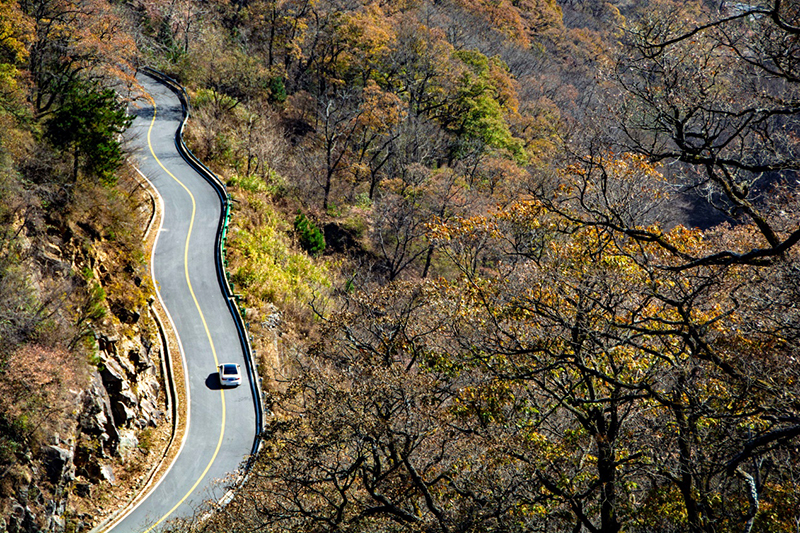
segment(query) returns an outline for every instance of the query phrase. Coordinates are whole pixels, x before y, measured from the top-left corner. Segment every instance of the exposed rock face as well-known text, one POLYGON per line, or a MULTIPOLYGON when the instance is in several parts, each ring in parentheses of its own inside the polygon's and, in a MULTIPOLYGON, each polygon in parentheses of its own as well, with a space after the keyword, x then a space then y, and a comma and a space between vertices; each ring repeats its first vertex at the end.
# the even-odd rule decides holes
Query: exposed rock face
POLYGON ((136 242, 136 227, 147 227, 156 205, 145 191, 125 173, 119 175, 121 190, 129 191, 118 198, 105 188, 96 188, 88 180, 65 187, 53 181, 53 187, 38 181, 37 176, 57 177, 61 171, 44 160, 41 166, 21 168, 25 179, 37 184, 35 190, 10 188, 10 197, 26 192, 12 204, 4 223, 10 223, 7 237, 13 235, 9 258, 19 273, 8 286, 9 293, 20 296, 20 309, 42 305, 38 311, 25 314, 11 336, 5 336, 3 349, 12 355, 23 349, 31 361, 41 361, 42 375, 32 376, 13 394, 0 396, 7 404, 20 409, 2 420, 13 429, 3 434, 11 444, 0 453, 0 533, 87 532, 104 513, 91 498, 111 499, 133 487, 148 466, 148 449, 166 442, 161 429, 149 430, 165 418, 158 332, 146 304, 154 295, 142 258, 147 248, 136 242), (29 390, 31 408, 16 400, 29 390), (44 342, 38 347, 40 326, 44 342), (147 439, 139 439, 146 427, 147 439))
POLYGON ((109 398, 114 425, 119 428, 156 426, 164 417, 164 413, 156 407, 161 389, 161 384, 158 378, 158 372, 149 353, 150 346, 146 347, 142 344, 137 346, 128 340, 119 342, 106 338, 98 344, 108 348, 102 355, 103 368, 100 374, 109 398))
POLYGON ((99 486, 114 486, 119 482, 113 464, 142 454, 137 432, 144 428, 153 427, 166 420, 166 414, 158 407, 163 404, 160 368, 155 362, 160 358, 160 345, 150 340, 148 335, 124 336, 109 328, 109 333, 97 335, 99 366, 90 376, 88 387, 75 393, 73 427, 61 430, 52 437, 52 443, 29 455, 26 463, 14 467, 0 482, 0 499, 9 498, 0 516, 0 533, 23 533, 87 531, 95 525, 95 518, 85 513, 76 513, 67 506, 77 498, 91 500, 99 486))
POLYGON ((83 409, 79 417, 79 423, 82 433, 90 436, 97 437, 109 453, 114 453, 119 440, 119 436, 114 422, 108 393, 104 386, 99 373, 95 372, 91 379, 90 386, 83 394, 83 409))
POLYGON ((134 431, 132 430, 122 430, 120 433, 120 439, 118 449, 119 456, 124 459, 128 457, 133 453, 134 453, 139 446, 139 441, 134 431))
POLYGON ((68 482, 74 479, 75 466, 73 462, 74 454, 72 450, 68 450, 57 446, 48 446, 43 451, 43 460, 48 478, 52 484, 57 485, 65 481, 68 482))
POLYGON ((7 524, 6 528, 9 533, 26 533, 36 531, 38 530, 34 514, 28 506, 24 506, 17 503, 12 506, 11 514, 6 518, 7 524))
POLYGON ((139 443, 134 430, 156 425, 165 418, 164 412, 159 409, 159 396, 162 390, 158 370, 153 361, 152 350, 157 349, 155 345, 110 335, 98 335, 100 370, 93 376, 91 387, 84 392, 83 409, 79 418, 82 434, 76 452, 75 462, 78 474, 92 483, 108 482, 114 484, 116 480, 109 461, 114 457, 127 458, 138 449, 139 443))
POLYGON ((100 470, 100 475, 102 480, 111 483, 113 486, 116 482, 116 476, 115 478, 113 467, 109 465, 101 465, 100 470))

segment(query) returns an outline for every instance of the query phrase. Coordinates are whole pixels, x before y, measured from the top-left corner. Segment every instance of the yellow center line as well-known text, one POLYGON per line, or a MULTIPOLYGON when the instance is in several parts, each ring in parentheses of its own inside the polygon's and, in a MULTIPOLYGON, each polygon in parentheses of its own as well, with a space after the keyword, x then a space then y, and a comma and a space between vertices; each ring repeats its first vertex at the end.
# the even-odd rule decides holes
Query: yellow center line
MULTIPOLYGON (((205 318, 192 287, 188 267, 188 255, 190 240, 196 213, 196 204, 194 196, 188 188, 165 167, 156 155, 151 140, 151 134, 156 118, 156 104, 154 99, 148 95, 153 105, 153 116, 147 134, 147 141, 151 154, 160 167, 187 192, 192 202, 192 213, 184 249, 184 264, 185 278, 192 298, 199 314, 211 348, 216 369, 219 365, 216 350, 205 318)), ((224 391, 220 390, 222 405, 222 413, 220 433, 216 448, 208 464, 198 479, 184 496, 163 516, 142 533, 148 533, 164 521, 189 497, 202 481, 214 462, 221 448, 223 440, 226 415, 226 411, 224 391)))

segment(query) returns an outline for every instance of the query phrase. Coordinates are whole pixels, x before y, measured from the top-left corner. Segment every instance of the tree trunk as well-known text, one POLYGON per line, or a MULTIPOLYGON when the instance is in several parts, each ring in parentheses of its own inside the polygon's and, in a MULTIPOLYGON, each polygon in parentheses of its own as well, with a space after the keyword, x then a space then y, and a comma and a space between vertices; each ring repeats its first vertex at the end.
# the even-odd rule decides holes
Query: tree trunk
POLYGON ((738 467, 735 472, 746 484, 748 494, 749 508, 747 515, 747 520, 745 524, 743 532, 746 533, 751 533, 754 523, 755 517, 759 509, 759 500, 758 491, 755 480, 753 476, 744 471, 741 467, 738 467))
POLYGON ((603 533, 618 533, 621 528, 616 512, 616 467, 613 448, 606 435, 600 435, 598 439, 598 474, 601 484, 601 526, 600 531, 603 533))
POLYGON ((681 471, 677 484, 683 498, 687 514, 687 519, 689 530, 694 533, 699 533, 703 531, 701 515, 698 505, 693 493, 693 478, 691 472, 691 459, 690 438, 688 425, 683 408, 677 407, 673 409, 679 429, 678 443, 679 451, 679 463, 681 466, 681 471))
POLYGON ((79 164, 79 152, 77 144, 73 148, 73 166, 72 179, 73 183, 76 183, 78 178, 79 164))
POLYGON ((332 172, 328 171, 326 174, 326 180, 324 188, 323 209, 327 212, 329 205, 329 197, 331 188, 332 176, 332 172))
POLYGON ((428 249, 426 260, 422 276, 423 279, 426 279, 428 274, 429 268, 431 264, 433 252, 434 252, 434 246, 431 244, 428 249))

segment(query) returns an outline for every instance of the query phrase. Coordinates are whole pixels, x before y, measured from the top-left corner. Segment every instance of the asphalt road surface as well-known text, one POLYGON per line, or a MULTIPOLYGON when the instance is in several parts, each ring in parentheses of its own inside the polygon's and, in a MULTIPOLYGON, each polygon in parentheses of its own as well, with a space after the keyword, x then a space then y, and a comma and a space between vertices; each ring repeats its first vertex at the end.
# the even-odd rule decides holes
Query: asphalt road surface
POLYGON ((181 103, 173 91, 147 75, 139 74, 137 78, 153 99, 132 110, 136 118, 127 135, 136 152, 139 168, 155 187, 163 200, 164 215, 153 256, 153 270, 156 286, 176 328, 182 348, 188 388, 189 425, 179 455, 167 473, 143 500, 112 528, 113 533, 144 533, 158 530, 170 518, 194 516, 205 499, 219 500, 224 494, 224 485, 219 481, 236 473, 253 448, 256 414, 254 398, 245 370, 244 354, 234 321, 220 285, 214 260, 214 249, 222 207, 221 199, 212 186, 183 160, 175 145, 175 134, 182 118, 181 103), (224 361, 242 365, 243 384, 235 389, 221 389, 216 366, 224 361))

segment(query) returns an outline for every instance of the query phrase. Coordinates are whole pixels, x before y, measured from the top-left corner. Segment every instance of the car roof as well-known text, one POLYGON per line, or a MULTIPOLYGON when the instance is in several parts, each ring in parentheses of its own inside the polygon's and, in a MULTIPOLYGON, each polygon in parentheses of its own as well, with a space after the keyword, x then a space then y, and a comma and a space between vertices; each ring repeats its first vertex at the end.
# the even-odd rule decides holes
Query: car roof
POLYGON ((238 371, 239 364, 227 363, 220 365, 221 369, 222 367, 223 373, 234 373, 238 371))

